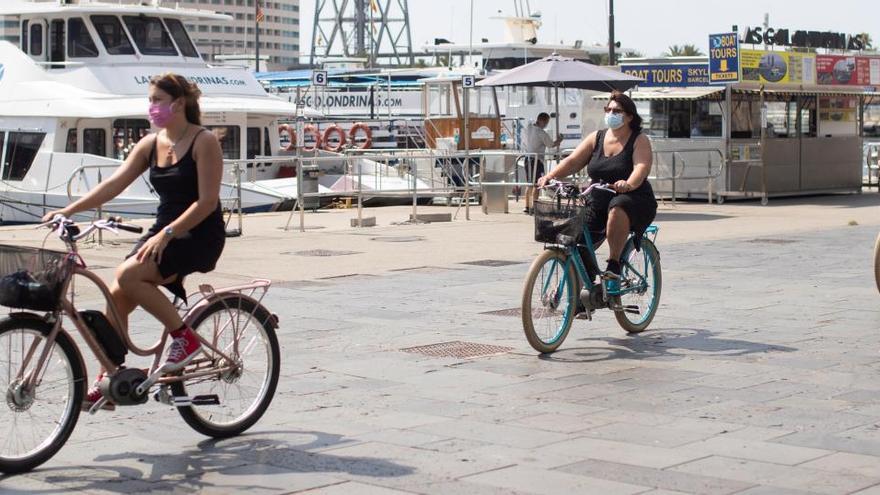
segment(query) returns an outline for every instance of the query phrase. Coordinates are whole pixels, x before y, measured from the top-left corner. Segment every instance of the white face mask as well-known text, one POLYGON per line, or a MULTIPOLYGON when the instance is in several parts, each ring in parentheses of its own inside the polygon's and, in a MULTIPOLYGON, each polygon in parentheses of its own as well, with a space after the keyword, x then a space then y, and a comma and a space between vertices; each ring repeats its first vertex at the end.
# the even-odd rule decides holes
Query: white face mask
POLYGON ((617 129, 624 125, 624 118, 622 113, 607 112, 604 116, 605 124, 611 129, 617 129))

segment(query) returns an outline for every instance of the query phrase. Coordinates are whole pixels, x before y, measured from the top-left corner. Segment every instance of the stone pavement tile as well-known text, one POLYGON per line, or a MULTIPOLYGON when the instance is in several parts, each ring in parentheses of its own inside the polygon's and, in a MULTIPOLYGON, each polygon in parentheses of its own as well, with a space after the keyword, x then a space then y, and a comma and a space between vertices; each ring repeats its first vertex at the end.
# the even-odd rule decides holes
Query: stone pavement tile
POLYGON ((529 493, 555 495, 561 493, 597 494, 605 495, 628 494, 634 494, 646 491, 648 487, 625 483, 610 481, 591 477, 539 469, 522 466, 513 466, 469 476, 463 479, 471 482, 489 485, 529 493))
POLYGON ((369 442, 320 453, 326 458, 307 459, 288 459, 283 456, 279 459, 272 459, 271 464, 286 467, 293 461, 300 469, 323 471, 338 477, 398 488, 406 488, 409 484, 416 483, 421 479, 455 479, 468 475, 502 467, 509 464, 493 460, 464 455, 460 453, 449 455, 441 452, 374 442, 369 442))
POLYGON ((880 484, 879 484, 862 490, 857 491, 859 492, 854 492, 853 495, 880 495, 880 484))
MULTIPOLYGON (((626 422, 620 422, 588 429, 581 432, 580 435, 585 437, 618 441, 643 445, 670 448, 709 438, 722 433, 726 430, 724 425, 720 423, 716 426, 708 425, 691 428, 679 428, 672 424, 665 424, 660 427, 634 424, 626 422)), ((625 416, 620 419, 625 421, 625 416)))
POLYGON ((816 492, 784 488, 776 486, 768 486, 757 486, 737 493, 737 495, 814 495, 816 492))
POLYGON ((741 460, 716 456, 712 456, 670 468, 677 471, 746 482, 756 484, 826 494, 839 494, 848 493, 879 483, 880 479, 851 474, 844 475, 830 472, 756 461, 741 460))
POLYGON ((444 440, 431 442, 416 446, 417 448, 432 451, 446 453, 456 453, 493 445, 489 443, 466 439, 451 438, 444 440))
POLYGON ((21 475, 0 476, 0 493, 11 495, 41 493, 62 493, 65 489, 59 486, 51 484, 41 479, 36 479, 29 476, 29 474, 21 475))
POLYGON ((347 495, 351 494, 366 495, 401 495, 414 493, 415 492, 403 491, 364 483, 356 482, 339 482, 339 483, 302 491, 296 491, 293 493, 308 495, 347 495))
POLYGON ((286 469, 264 464, 251 464, 234 468, 210 471, 198 476, 189 477, 181 484, 195 492, 213 493, 246 491, 250 493, 285 493, 338 483, 342 480, 324 473, 297 472, 286 469))
POLYGON ((528 448, 533 448, 569 439, 569 435, 563 433, 535 430, 527 428, 502 424, 495 424, 464 419, 431 424, 413 428, 417 431, 437 435, 474 440, 513 447, 528 448))
POLYGON ((854 473, 869 477, 880 478, 880 457, 842 452, 837 452, 830 455, 801 464, 801 467, 808 468, 845 473, 854 473))
POLYGON ((607 425, 612 422, 606 419, 594 418, 587 415, 582 415, 576 416, 565 414, 544 413, 532 416, 525 417, 505 422, 505 424, 553 432, 564 433, 573 433, 591 429, 601 426, 607 425))
POLYGON ((535 456, 550 455, 567 455, 573 461, 588 459, 593 459, 661 469, 697 459, 705 456, 676 449, 639 445, 631 443, 581 437, 556 443, 535 449, 535 456))
POLYGON ((706 456, 712 455, 749 460, 761 461, 787 465, 795 465, 828 455, 832 451, 793 446, 776 443, 732 438, 726 435, 721 435, 685 445, 680 449, 706 456))
POLYGON ((831 433, 819 430, 817 431, 801 431, 775 439, 774 441, 780 443, 830 450, 862 454, 880 457, 880 441, 872 439, 864 439, 857 436, 848 436, 842 433, 831 433))
POLYGON ((615 481, 687 493, 703 495, 730 494, 749 488, 753 484, 667 470, 663 470, 604 461, 589 459, 554 469, 558 471, 615 481))
POLYGON ((622 421, 627 423, 648 426, 658 426, 668 424, 674 422, 679 417, 666 414, 655 414, 655 413, 613 408, 604 408, 597 412, 590 414, 591 418, 608 421, 609 423, 622 421))
POLYGON ((444 441, 450 438, 440 435, 433 435, 405 429, 394 428, 390 429, 380 430, 355 436, 353 439, 359 442, 375 442, 386 443, 408 447, 412 447, 444 441))
POLYGON ((792 433, 794 431, 780 428, 766 428, 754 426, 747 426, 744 428, 736 430, 732 430, 725 434, 726 437, 746 440, 767 441, 779 438, 792 433))
POLYGON ((456 494, 479 495, 525 495, 529 492, 508 488, 476 483, 465 480, 435 480, 433 481, 427 480, 407 486, 407 489, 419 494, 432 495, 445 495, 456 494))
POLYGON ((569 402, 577 402, 588 401, 603 396, 624 394, 636 390, 633 385, 622 385, 615 383, 596 383, 576 386, 554 391, 537 393, 531 395, 531 397, 538 397, 546 399, 569 402))

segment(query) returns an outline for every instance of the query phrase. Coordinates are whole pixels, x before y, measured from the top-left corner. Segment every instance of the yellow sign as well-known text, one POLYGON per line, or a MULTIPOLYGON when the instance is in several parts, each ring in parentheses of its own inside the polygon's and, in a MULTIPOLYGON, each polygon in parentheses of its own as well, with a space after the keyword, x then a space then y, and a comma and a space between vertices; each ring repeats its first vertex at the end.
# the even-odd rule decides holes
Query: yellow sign
POLYGON ((742 70, 742 80, 773 84, 778 83, 815 84, 816 72, 816 58, 814 54, 740 49, 740 63, 742 70))

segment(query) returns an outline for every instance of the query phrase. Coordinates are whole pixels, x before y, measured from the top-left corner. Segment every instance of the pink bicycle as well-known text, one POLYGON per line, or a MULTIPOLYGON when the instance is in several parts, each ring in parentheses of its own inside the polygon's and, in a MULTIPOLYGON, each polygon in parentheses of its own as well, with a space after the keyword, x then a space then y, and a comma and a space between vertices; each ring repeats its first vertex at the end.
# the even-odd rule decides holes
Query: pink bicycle
MULTIPOLYGON (((124 325, 111 323, 124 321, 113 308, 108 318, 98 311, 78 311, 69 290, 75 276, 81 276, 97 286, 108 302, 110 295, 106 284, 86 267, 77 250, 77 241, 97 230, 141 232, 141 227, 124 223, 119 219, 97 220, 81 231, 72 221, 59 216, 47 224, 67 246, 66 252, 0 244, 0 305, 16 308, 0 322, 0 391, 6 402, 0 406, 0 473, 26 472, 47 461, 62 447, 76 426, 88 382, 81 352, 62 323, 69 321, 99 362, 108 372, 100 383, 104 396, 118 406, 144 405, 151 395, 157 401, 175 407, 187 424, 200 433, 217 439, 238 435, 254 425, 266 411, 273 398, 279 377, 280 353, 276 333, 279 319, 260 303, 271 285, 270 280, 255 280, 249 284, 219 289, 204 284, 191 297, 188 309, 178 305, 184 320, 199 334, 204 351, 183 370, 166 376, 158 369, 168 335, 166 331, 154 345, 145 349, 134 345, 124 325), (128 351, 139 356, 154 356, 148 370, 122 365, 128 351)), ((93 414, 104 405, 98 402, 88 411, 93 414)))

